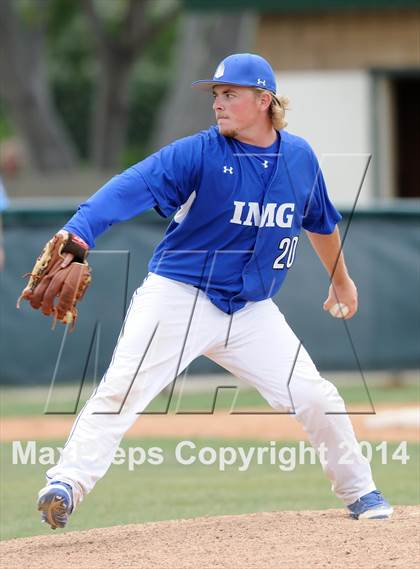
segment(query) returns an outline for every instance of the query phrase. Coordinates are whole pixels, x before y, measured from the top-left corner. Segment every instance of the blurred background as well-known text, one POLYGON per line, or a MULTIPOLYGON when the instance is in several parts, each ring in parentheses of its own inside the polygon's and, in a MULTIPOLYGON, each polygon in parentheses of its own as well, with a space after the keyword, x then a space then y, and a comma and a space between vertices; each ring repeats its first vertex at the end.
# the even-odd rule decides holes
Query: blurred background
MULTIPOLYGON (((232 52, 256 51, 270 61, 277 74, 278 92, 291 98, 287 129, 307 139, 318 154, 332 199, 343 214, 342 233, 347 232, 345 250, 352 275, 360 289, 360 313, 347 324, 332 319, 321 310, 329 282, 303 235, 297 260, 280 295, 275 298, 321 370, 350 371, 359 378, 367 370, 387 372, 396 383, 408 369, 417 376, 420 358, 420 175, 420 2, 415 0, 290 0, 39 0, 1 0, 0 9, 0 163, 3 240, 0 317, 1 321, 0 380, 9 385, 49 383, 53 377, 63 382, 77 380, 84 374, 100 377, 109 361, 129 297, 147 273, 147 261, 168 224, 151 211, 104 234, 90 258, 95 273, 92 287, 82 304, 76 333, 66 335, 62 326, 51 332, 49 320, 25 306, 18 313, 14 304, 25 282, 20 276, 29 271, 43 244, 66 222, 81 201, 96 191, 107 179, 173 140, 208 127, 213 122, 210 95, 191 90, 191 81, 211 76, 220 60, 232 52)), ((200 359, 192 367, 193 374, 219 372, 212 363, 200 359)))
MULTIPOLYGON (((333 318, 321 308, 330 284, 304 233, 300 239, 298 255, 284 286, 275 299, 323 374, 337 385, 350 411, 359 441, 374 441, 373 462, 376 483, 393 504, 419 504, 419 496, 420 239, 420 0, 0 0, 0 207, 3 226, 0 251, 0 403, 1 503, 0 538, 49 533, 39 522, 34 503, 48 460, 29 460, 26 443, 62 447, 77 413, 107 368, 131 294, 146 276, 148 260, 169 223, 150 211, 105 233, 89 256, 94 282, 81 304, 76 329, 70 334, 61 324, 51 331, 51 321, 25 304, 18 312, 14 306, 36 258, 46 241, 67 221, 79 204, 115 174, 173 140, 207 128, 213 121, 210 95, 191 90, 191 81, 212 76, 219 61, 230 53, 252 51, 269 59, 277 75, 278 92, 291 98, 288 130, 307 139, 318 155, 333 200, 344 216, 340 225, 348 267, 359 288, 360 312, 347 323, 333 318), (21 443, 26 462, 15 464, 11 445, 21 443)), ((73 519, 70 530, 155 520, 285 509, 342 508, 317 465, 303 464, 287 475, 275 467, 254 465, 247 473, 204 466, 186 469, 171 458, 160 468, 145 464, 132 472, 115 464, 73 519)), ((180 397, 161 394, 147 411, 159 415, 140 419, 123 444, 161 446, 170 458, 178 437, 190 437, 200 445, 252 447, 270 439, 296 447, 306 436, 291 417, 274 415, 255 390, 232 389, 238 382, 202 357, 177 381, 180 397), (268 414, 263 418, 240 413, 249 411, 268 414)))

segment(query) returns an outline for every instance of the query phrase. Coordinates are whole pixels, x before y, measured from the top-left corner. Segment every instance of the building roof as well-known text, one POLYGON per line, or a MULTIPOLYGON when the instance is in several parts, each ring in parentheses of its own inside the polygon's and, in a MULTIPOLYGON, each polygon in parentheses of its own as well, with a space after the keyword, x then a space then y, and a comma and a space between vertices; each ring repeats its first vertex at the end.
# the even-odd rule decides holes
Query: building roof
POLYGON ((296 12, 308 12, 332 10, 364 10, 411 9, 416 8, 420 9, 420 0, 280 0, 183 0, 186 10, 220 10, 225 11, 250 9, 260 12, 281 12, 285 13, 296 12))

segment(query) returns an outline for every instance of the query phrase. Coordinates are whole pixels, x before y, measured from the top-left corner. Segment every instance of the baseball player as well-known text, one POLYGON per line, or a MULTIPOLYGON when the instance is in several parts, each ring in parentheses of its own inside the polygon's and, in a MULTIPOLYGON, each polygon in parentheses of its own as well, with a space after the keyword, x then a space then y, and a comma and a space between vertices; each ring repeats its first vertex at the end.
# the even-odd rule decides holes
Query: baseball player
MULTIPOLYGON (((53 529, 65 526, 71 513, 109 468, 122 437, 150 402, 198 356, 204 355, 256 388, 274 409, 295 414, 315 448, 327 448, 326 459, 322 465, 336 495, 343 500, 353 518, 388 518, 393 511, 373 482, 370 465, 361 453, 343 401, 333 384, 322 378, 304 347, 300 343, 272 299, 281 286, 294 260, 300 232, 305 229, 312 245, 332 280, 324 310, 339 306, 340 316, 349 320, 357 311, 357 290, 345 267, 337 224, 342 218, 330 201, 315 153, 305 140, 284 130, 286 100, 276 94, 275 76, 269 63, 259 55, 243 53, 229 56, 220 63, 211 79, 194 82, 193 87, 212 90, 216 126, 176 141, 111 179, 79 209, 54 239, 63 243, 60 256, 62 270, 85 263, 86 252, 110 226, 152 208, 165 218, 175 214, 151 259, 147 278, 134 293, 108 369, 98 387, 77 417, 59 462, 47 471, 47 485, 39 492, 38 505, 42 517, 53 529)), ((50 291, 44 286, 32 305, 51 315, 51 297, 57 294, 58 285, 50 291)), ((31 301, 36 286, 25 296, 31 301)), ((59 318, 66 322, 65 312, 61 309, 59 318)))

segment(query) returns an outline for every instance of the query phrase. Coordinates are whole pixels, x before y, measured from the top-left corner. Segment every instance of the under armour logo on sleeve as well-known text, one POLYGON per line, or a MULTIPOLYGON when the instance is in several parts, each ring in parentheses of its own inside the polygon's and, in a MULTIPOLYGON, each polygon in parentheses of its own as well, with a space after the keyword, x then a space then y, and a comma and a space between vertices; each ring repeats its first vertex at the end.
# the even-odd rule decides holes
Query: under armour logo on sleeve
POLYGON ((231 166, 229 167, 225 165, 223 168, 223 173, 228 173, 232 175, 233 175, 233 167, 231 166))

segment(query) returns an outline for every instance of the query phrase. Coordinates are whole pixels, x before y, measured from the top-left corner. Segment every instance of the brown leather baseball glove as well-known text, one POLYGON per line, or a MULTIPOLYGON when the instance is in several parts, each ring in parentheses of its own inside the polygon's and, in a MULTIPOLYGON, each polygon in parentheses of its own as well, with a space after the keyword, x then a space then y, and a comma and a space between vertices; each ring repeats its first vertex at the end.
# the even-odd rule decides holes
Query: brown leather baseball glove
POLYGON ((57 320, 65 324, 71 324, 73 329, 77 319, 77 310, 76 305, 83 297, 91 281, 91 271, 86 259, 88 252, 88 245, 77 236, 62 229, 47 243, 37 260, 31 273, 24 275, 30 277, 27 285, 22 292, 17 302, 17 308, 20 308, 21 299, 28 300, 34 309, 41 309, 46 316, 54 315, 53 328, 57 320))

